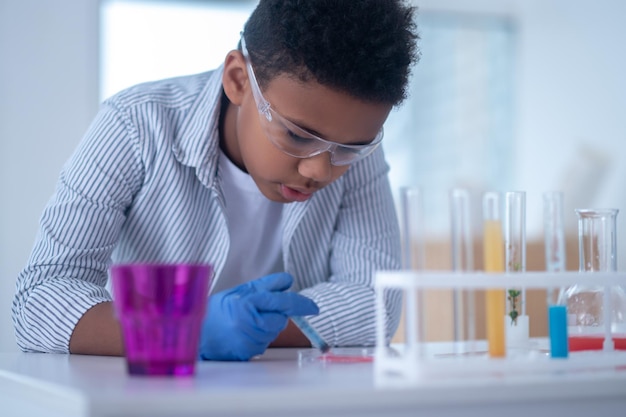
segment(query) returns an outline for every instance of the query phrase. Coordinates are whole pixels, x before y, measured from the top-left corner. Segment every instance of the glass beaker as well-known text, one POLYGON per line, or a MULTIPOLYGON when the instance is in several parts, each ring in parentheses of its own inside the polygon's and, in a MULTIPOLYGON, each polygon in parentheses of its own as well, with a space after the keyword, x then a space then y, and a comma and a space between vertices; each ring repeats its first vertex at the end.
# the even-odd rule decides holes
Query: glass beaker
MULTIPOLYGON (((610 329, 615 348, 626 349, 626 294, 623 287, 619 286, 607 288, 600 286, 593 286, 575 285, 568 288, 563 294, 568 316, 568 329, 570 350, 597 350, 603 348, 605 328, 610 329), (605 323, 604 299, 606 290, 610 290, 610 302, 612 311, 607 316, 611 320, 610 324, 605 323)), ((617 252, 616 229, 617 209, 577 209, 578 221, 579 251, 579 271, 591 273, 596 272, 612 272, 617 271, 617 252)))

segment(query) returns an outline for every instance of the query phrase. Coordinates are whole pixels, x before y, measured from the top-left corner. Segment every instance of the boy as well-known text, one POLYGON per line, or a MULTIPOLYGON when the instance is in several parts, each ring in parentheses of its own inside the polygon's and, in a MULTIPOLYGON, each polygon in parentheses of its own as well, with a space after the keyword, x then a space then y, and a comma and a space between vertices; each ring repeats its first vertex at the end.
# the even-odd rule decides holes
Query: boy
MULTIPOLYGON (((400 1, 380 0, 261 0, 245 26, 239 48, 228 53, 222 66, 215 71, 140 85, 126 90, 106 100, 78 148, 63 169, 55 194, 45 209, 33 252, 18 281, 12 310, 18 344, 23 351, 64 352, 122 356, 124 346, 106 286, 110 263, 143 262, 193 262, 214 264, 215 274, 200 344, 200 357, 209 360, 248 360, 270 346, 308 346, 308 340, 288 319, 292 316, 311 316, 309 322, 331 346, 370 345, 375 343, 373 271, 400 268, 399 232, 382 149, 383 124, 392 108, 403 100, 411 65, 417 58, 414 10, 400 1)), ((396 331, 400 310, 397 294, 386 295, 388 338, 396 331)))

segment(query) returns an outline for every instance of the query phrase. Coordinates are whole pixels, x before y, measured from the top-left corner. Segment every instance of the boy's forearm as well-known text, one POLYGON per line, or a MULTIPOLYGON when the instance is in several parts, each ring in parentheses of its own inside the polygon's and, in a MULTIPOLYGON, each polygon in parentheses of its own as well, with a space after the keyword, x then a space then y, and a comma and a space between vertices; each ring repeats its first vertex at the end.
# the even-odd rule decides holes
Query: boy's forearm
MULTIPOLYGON (((117 356, 122 356, 124 352, 120 326, 114 315, 113 305, 110 301, 96 305, 86 312, 77 324, 70 340, 70 352, 74 354, 117 356)), ((290 320, 287 327, 271 344, 270 347, 311 347, 310 342, 290 320)))
POLYGON ((100 355, 115 356, 122 356, 124 352, 121 330, 119 323, 115 317, 112 302, 105 302, 96 305, 87 311, 78 322, 70 339, 70 352, 76 354, 100 355))

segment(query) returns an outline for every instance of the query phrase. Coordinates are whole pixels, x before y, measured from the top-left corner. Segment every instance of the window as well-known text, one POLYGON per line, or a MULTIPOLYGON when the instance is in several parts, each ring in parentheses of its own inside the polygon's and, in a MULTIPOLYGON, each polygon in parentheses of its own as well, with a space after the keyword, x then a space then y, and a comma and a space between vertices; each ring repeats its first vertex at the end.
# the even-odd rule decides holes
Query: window
POLYGON ((486 190, 508 190, 513 179, 513 113, 514 27, 510 20, 501 16, 488 16, 422 11, 418 17, 420 36, 421 60, 414 70, 410 88, 410 96, 403 106, 391 114, 387 122, 384 144, 391 167, 390 178, 395 191, 402 185, 419 185, 424 193, 424 214, 428 221, 430 231, 448 233, 449 221, 447 208, 449 190, 454 187, 465 187, 477 195, 486 190))
POLYGON ((236 48, 240 33, 247 18, 257 3, 253 1, 197 1, 193 2, 177 1, 149 1, 107 0, 102 2, 101 11, 101 99, 106 98, 122 89, 141 82, 206 71, 218 67, 229 50, 236 48))

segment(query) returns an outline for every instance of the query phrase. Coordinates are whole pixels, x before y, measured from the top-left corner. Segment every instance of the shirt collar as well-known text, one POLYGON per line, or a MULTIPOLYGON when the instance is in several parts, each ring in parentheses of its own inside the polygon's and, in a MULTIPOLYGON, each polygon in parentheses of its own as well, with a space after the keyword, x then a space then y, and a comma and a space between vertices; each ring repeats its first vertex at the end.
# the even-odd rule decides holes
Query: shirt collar
POLYGON ((196 175, 203 184, 208 187, 212 186, 216 173, 219 150, 219 123, 222 91, 222 83, 223 65, 208 74, 204 85, 189 108, 178 133, 174 139, 172 150, 177 160, 184 165, 196 168, 196 175))

